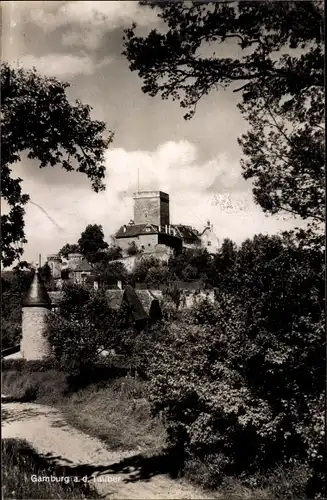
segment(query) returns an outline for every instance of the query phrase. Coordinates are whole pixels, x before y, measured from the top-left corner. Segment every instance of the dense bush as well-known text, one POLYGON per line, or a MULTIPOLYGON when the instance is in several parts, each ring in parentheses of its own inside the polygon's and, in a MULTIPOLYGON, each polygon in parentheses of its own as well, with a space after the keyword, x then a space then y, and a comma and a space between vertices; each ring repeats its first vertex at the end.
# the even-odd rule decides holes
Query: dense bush
POLYGON ((4 359, 2 362, 2 372, 9 371, 24 372, 28 373, 37 372, 43 372, 59 368, 58 364, 55 359, 36 360, 14 359, 4 359))
POLYGON ((27 291, 33 276, 33 270, 27 270, 23 271, 18 268, 11 272, 3 273, 2 282, 1 320, 1 330, 2 350, 13 346, 20 343, 22 324, 22 307, 21 305, 24 295, 27 291))
POLYGON ((62 398, 69 390, 69 382, 67 374, 61 371, 53 369, 39 371, 25 370, 18 371, 14 370, 9 370, 3 371, 1 375, 2 383, 2 390, 10 399, 21 401, 39 401, 47 404, 51 404, 62 398))
POLYGON ((127 254, 128 256, 132 256, 139 255, 141 253, 136 244, 133 240, 128 246, 127 250, 127 254))
POLYGON ((89 373, 93 366, 97 364, 102 351, 114 348, 117 319, 117 313, 109 307, 105 295, 102 291, 95 292, 78 285, 67 285, 64 290, 64 295, 57 311, 49 314, 48 319, 48 337, 55 358, 61 367, 73 375, 81 375, 85 372, 89 373))
POLYGON ((307 484, 309 496, 322 492, 323 481, 325 340, 324 325, 324 284, 323 261, 321 254, 299 248, 291 240, 258 236, 254 241, 246 241, 238 252, 227 290, 222 287, 217 293, 217 308, 212 307, 207 301, 200 301, 182 322, 173 324, 166 342, 157 342, 153 347, 153 356, 148 373, 151 384, 151 400, 155 414, 162 414, 172 443, 184 450, 188 457, 199 460, 205 465, 211 485, 219 482, 223 474, 251 475, 260 470, 268 470, 280 464, 286 467, 300 463, 306 467, 311 478, 307 484))

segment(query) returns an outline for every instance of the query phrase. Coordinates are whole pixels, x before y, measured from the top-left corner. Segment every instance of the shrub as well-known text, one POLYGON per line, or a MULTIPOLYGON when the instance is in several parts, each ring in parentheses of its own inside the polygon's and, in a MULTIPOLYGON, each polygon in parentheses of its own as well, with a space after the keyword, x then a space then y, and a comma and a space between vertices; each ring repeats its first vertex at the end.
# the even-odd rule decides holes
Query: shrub
POLYGON ((146 399, 147 393, 147 386, 145 382, 135 377, 125 376, 100 385, 91 385, 72 394, 65 402, 62 408, 69 423, 87 433, 104 441, 111 449, 152 451, 156 452, 165 445, 165 429, 158 418, 152 419, 150 405, 146 399))
POLYGON ((195 324, 202 325, 208 324, 209 325, 214 325, 217 323, 219 316, 217 310, 217 306, 211 303, 206 297, 202 299, 198 300, 187 314, 188 321, 195 324))
POLYGON ((50 313, 48 317, 48 338, 53 350, 54 357, 61 367, 72 375, 77 376, 81 375, 86 371, 90 372, 93 366, 98 362, 101 351, 113 349, 115 342, 115 326, 117 322, 117 314, 108 306, 105 294, 101 291, 91 291, 78 285, 70 285, 65 288, 63 298, 56 313, 50 313))
POLYGON ((140 252, 135 242, 133 240, 128 246, 127 251, 127 255, 132 256, 134 256, 140 254, 140 252))
POLYGON ((1 320, 1 330, 2 350, 13 346, 19 343, 21 336, 21 332, 22 310, 21 305, 22 299, 29 287, 33 276, 33 271, 24 271, 17 268, 9 275, 7 279, 2 279, 2 285, 1 320))
POLYGON ((62 398, 69 388, 68 383, 67 374, 54 369, 44 370, 34 370, 25 366, 18 370, 13 368, 4 370, 1 375, 2 381, 2 392, 14 400, 29 401, 41 400, 46 403, 51 403, 62 398))
POLYGON ((171 444, 184 450, 186 457, 200 460, 208 472, 212 484, 218 484, 223 474, 231 475, 254 474, 259 470, 269 470, 279 464, 289 465, 295 462, 305 463, 313 479, 308 484, 308 494, 318 493, 323 457, 324 429, 324 348, 323 317, 310 318, 310 327, 303 317, 294 317, 292 330, 283 324, 278 330, 275 323, 273 331, 262 319, 262 309, 250 315, 246 304, 240 304, 235 298, 221 294, 219 298, 219 308, 215 312, 215 326, 201 316, 200 324, 176 323, 171 326, 171 334, 164 343, 157 342, 153 348, 155 354, 148 371, 151 400, 154 414, 161 414, 164 419, 171 444))
POLYGON ((182 302, 182 297, 183 293, 181 289, 179 289, 174 283, 170 283, 164 288, 163 292, 163 296, 167 301, 167 299, 171 301, 174 305, 177 311, 182 302))
POLYGON ((58 363, 53 359, 34 360, 18 359, 4 359, 2 362, 2 371, 14 371, 21 372, 19 371, 30 372, 43 372, 55 369, 59 369, 58 363))

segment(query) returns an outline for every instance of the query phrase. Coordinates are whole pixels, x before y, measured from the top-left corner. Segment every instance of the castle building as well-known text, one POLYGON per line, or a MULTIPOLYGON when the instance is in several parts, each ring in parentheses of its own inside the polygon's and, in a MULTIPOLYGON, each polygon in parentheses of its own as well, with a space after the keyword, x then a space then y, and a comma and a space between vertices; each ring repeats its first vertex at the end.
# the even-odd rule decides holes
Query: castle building
POLYGON ((214 251, 215 245, 212 245, 212 241, 219 241, 213 235, 213 229, 209 222, 201 234, 191 226, 179 224, 170 224, 170 218, 169 195, 161 191, 148 191, 143 192, 134 193, 133 197, 134 201, 134 219, 129 223, 120 227, 115 236, 116 244, 122 249, 124 257, 128 256, 129 249, 132 245, 144 254, 151 254, 157 256, 162 259, 166 259, 176 251, 182 248, 197 248, 206 247, 209 252, 214 251))
POLYGON ((47 255, 47 261, 49 265, 54 279, 56 283, 58 288, 62 288, 61 287, 64 281, 71 281, 75 283, 83 283, 90 276, 95 273, 92 266, 88 263, 80 253, 69 253, 67 259, 63 259, 57 254, 47 255))

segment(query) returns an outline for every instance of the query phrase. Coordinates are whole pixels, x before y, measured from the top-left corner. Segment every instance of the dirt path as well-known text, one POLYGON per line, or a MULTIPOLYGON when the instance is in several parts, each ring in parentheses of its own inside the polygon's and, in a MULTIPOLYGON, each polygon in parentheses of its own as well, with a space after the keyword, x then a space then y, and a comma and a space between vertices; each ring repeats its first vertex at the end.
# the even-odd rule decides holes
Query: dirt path
POLYGON ((194 488, 185 481, 171 479, 167 475, 160 473, 160 468, 155 466, 155 462, 146 469, 142 465, 142 457, 136 452, 112 452, 107 450, 100 440, 91 437, 77 430, 66 423, 62 414, 54 408, 30 403, 16 403, 11 402, 1 405, 6 414, 5 419, 2 423, 2 438, 16 438, 25 439, 35 448, 37 452, 56 464, 60 469, 62 475, 83 477, 88 476, 94 484, 102 498, 129 499, 205 499, 214 498, 201 491, 194 488))

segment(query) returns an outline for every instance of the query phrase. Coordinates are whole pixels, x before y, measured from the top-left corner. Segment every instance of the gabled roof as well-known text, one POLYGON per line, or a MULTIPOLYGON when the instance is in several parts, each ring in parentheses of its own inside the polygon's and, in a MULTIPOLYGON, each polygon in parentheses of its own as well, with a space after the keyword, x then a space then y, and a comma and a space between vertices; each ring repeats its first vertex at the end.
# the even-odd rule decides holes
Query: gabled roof
MULTIPOLYGON (((131 286, 127 285, 124 290, 116 289, 118 290, 106 290, 105 293, 109 307, 113 309, 118 310, 122 307, 123 303, 127 304, 130 313, 134 321, 142 321, 149 320, 151 315, 158 317, 160 312, 159 297, 147 290, 134 290, 131 286)), ((49 293, 52 306, 57 307, 63 296, 64 291, 54 291, 49 293)))
POLYGON ((124 299, 128 305, 130 310, 130 312, 135 322, 136 321, 141 321, 148 320, 149 318, 148 314, 146 313, 137 293, 136 294, 135 290, 129 285, 125 287, 124 292, 124 299))
POLYGON ((182 225, 183 224, 179 224, 177 225, 173 225, 172 227, 176 229, 178 235, 183 238, 192 239, 197 239, 199 238, 199 234, 198 233, 195 229, 190 226, 182 225))
POLYGON ((130 237, 134 237, 139 235, 142 234, 157 234, 159 231, 157 226, 150 224, 140 224, 136 225, 127 225, 123 226, 118 230, 116 234, 116 238, 130 237), (150 229, 150 231, 146 231, 146 227, 150 229))
POLYGON ((144 289, 145 290, 140 289, 136 291, 137 296, 141 303, 146 313, 149 314, 150 310, 153 300, 155 300, 154 297, 152 297, 148 290, 144 289))
MULTIPOLYGON (((159 226, 152 224, 141 224, 135 225, 127 225, 123 226, 118 230, 116 234, 116 238, 130 237, 134 237, 143 234, 166 234, 165 231, 159 231, 159 226)), ((171 229, 176 231, 175 236, 182 238, 193 239, 198 239, 199 235, 198 231, 189 226, 184 225, 180 224, 175 225, 170 225, 171 229)))
POLYGON ((123 299, 124 294, 124 290, 117 289, 117 290, 112 289, 110 290, 106 290, 105 293, 109 307, 113 309, 118 309, 121 307, 123 299))
POLYGON ((73 270, 79 272, 89 272, 93 271, 93 269, 91 265, 86 261, 84 260, 76 265, 73 270))

